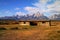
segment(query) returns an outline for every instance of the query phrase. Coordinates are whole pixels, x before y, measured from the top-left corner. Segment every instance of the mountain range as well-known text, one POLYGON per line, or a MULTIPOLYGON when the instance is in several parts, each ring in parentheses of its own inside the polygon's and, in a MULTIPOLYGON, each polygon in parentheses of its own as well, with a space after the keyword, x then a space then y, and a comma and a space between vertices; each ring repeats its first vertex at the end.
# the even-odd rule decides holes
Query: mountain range
POLYGON ((50 20, 60 20, 60 14, 54 14, 50 16, 50 20))
POLYGON ((41 13, 39 13, 30 15, 29 14, 21 16, 18 15, 14 16, 10 16, 0 17, 0 19, 8 19, 19 20, 48 20, 49 18, 45 16, 40 14, 41 13))
POLYGON ((14 16, 10 16, 0 17, 0 19, 7 19, 12 20, 10 19, 17 20, 60 20, 60 14, 56 14, 52 15, 48 18, 48 17, 43 15, 39 13, 30 15, 29 14, 21 16, 18 15, 14 16))

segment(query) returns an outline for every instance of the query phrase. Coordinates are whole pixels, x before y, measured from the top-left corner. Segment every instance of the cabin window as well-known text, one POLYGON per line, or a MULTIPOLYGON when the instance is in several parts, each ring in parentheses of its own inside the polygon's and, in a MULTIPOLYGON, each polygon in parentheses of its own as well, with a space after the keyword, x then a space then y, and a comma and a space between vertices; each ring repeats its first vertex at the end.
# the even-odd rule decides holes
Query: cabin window
POLYGON ((42 22, 43 24, 47 22, 42 22))
POLYGON ((30 22, 30 25, 33 26, 37 26, 37 23, 35 22, 30 22))

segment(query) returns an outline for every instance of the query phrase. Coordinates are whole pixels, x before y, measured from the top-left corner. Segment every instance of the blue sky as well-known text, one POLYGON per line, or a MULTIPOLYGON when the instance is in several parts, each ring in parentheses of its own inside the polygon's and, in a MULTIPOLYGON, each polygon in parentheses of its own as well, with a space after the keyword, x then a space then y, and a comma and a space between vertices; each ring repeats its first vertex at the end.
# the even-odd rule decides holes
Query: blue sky
POLYGON ((0 16, 5 16, 5 15, 8 16, 8 15, 14 15, 16 11, 18 11, 18 10, 15 10, 15 8, 20 8, 21 10, 19 10, 19 11, 23 11, 24 12, 24 11, 22 10, 24 7, 26 7, 26 6, 33 6, 33 5, 30 5, 38 0, 33 0, 33 1, 32 0, 0 0, 0 16), (11 11, 12 13, 9 12, 7 11, 11 11), (7 13, 5 13, 6 11, 7 13), (7 14, 8 13, 8 14, 7 14))
POLYGON ((60 9, 60 0, 0 0, 0 17, 5 16, 20 15, 24 15, 29 14, 30 15, 38 12, 38 11, 42 14, 47 15, 45 16, 50 16, 51 14, 55 14, 55 12, 58 13, 60 13, 59 9, 60 11, 59 7, 60 9), (57 9, 57 10, 56 11, 56 9, 57 9))

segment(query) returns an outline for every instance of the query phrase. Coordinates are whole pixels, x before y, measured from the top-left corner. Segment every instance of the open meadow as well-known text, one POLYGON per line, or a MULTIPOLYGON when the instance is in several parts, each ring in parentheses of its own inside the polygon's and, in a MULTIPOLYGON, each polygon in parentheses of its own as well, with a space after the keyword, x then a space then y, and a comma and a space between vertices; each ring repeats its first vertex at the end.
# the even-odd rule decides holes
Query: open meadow
POLYGON ((48 28, 44 26, 39 27, 35 26, 37 27, 30 26, 32 27, 26 28, 25 27, 21 29, 14 28, 16 29, 11 30, 13 29, 6 30, 8 29, 6 29, 2 30, 4 29, 0 30, 0 40, 60 40, 60 27, 48 27, 48 28))

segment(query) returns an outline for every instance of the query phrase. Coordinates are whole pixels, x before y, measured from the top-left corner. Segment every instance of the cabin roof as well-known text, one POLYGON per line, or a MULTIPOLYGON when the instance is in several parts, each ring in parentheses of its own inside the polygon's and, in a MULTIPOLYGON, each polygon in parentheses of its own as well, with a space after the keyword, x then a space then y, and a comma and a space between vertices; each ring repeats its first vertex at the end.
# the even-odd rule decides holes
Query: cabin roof
POLYGON ((40 22, 44 21, 48 22, 49 20, 19 20, 20 22, 23 21, 21 22, 26 21, 28 21, 26 22, 32 21, 36 22, 37 21, 37 22, 42 21, 40 22))
POLYGON ((21 20, 9 19, 0 19, 0 21, 14 21, 23 22, 27 21, 26 22, 32 21, 36 22, 40 22, 45 21, 45 22, 54 21, 60 21, 60 20, 21 20))
POLYGON ((60 20, 49 20, 52 21, 60 21, 60 20))

